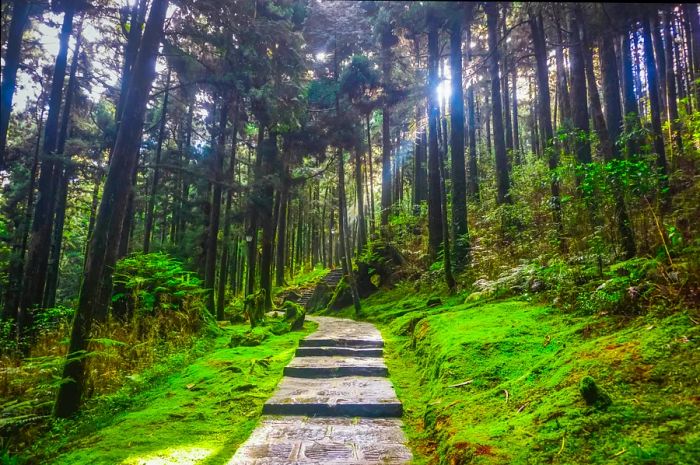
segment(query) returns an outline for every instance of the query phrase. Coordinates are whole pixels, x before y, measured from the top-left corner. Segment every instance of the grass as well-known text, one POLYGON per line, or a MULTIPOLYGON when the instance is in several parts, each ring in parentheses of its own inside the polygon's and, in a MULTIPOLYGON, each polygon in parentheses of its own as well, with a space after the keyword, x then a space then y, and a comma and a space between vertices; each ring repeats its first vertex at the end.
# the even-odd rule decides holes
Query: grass
POLYGON ((244 325, 229 326, 206 347, 201 347, 198 356, 176 371, 163 374, 146 388, 125 401, 123 391, 115 396, 130 405, 128 409, 121 408, 118 402, 106 402, 111 408, 104 407, 97 412, 88 413, 74 421, 57 422, 50 433, 34 446, 37 463, 60 465, 134 464, 185 464, 196 463, 204 465, 225 464, 230 460, 238 446, 248 437, 260 417, 263 403, 272 393, 282 376, 282 370, 292 357, 299 340, 313 330, 314 324, 307 323, 304 330, 266 338, 260 346, 228 348, 228 343, 232 334, 241 331, 244 325))
MULTIPOLYGON (((698 393, 700 370, 699 331, 690 310, 669 315, 649 315, 627 320, 606 315, 570 315, 548 306, 521 300, 464 303, 464 296, 442 297, 442 304, 428 309, 425 304, 428 297, 402 285, 395 290, 378 293, 363 302, 363 317, 378 324, 385 337, 387 363, 398 395, 404 404, 407 435, 414 450, 416 464, 609 464, 692 464, 700 462, 700 397, 698 393), (606 408, 587 405, 579 390, 580 381, 591 375, 599 388, 609 394, 613 403, 606 408)), ((352 317, 352 309, 345 309, 339 314, 352 317)))

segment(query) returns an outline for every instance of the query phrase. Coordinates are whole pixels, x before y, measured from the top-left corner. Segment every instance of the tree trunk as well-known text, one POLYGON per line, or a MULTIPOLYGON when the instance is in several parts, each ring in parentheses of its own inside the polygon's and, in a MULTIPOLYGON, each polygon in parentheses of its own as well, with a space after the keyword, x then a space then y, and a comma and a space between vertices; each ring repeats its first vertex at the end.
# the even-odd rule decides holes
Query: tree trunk
POLYGON ((358 216, 358 230, 357 255, 360 255, 364 249, 367 243, 367 230, 364 209, 364 198, 362 178, 362 167, 361 152, 359 149, 355 149, 355 175, 356 197, 356 201, 358 216))
POLYGON ((370 231, 372 235, 375 233, 376 227, 375 205, 374 190, 374 181, 373 162, 371 138, 370 125, 370 113, 367 113, 366 118, 366 126, 368 149, 368 153, 367 162, 369 170, 369 178, 370 186, 369 190, 370 204, 370 231))
POLYGON ((94 308, 104 274, 112 274, 112 269, 105 269, 105 251, 111 231, 118 230, 123 221, 130 187, 130 176, 137 161, 150 89, 155 75, 155 63, 169 0, 154 0, 134 67, 133 82, 129 87, 124 108, 124 117, 119 129, 94 229, 88 248, 84 277, 73 323, 66 362, 55 405, 54 415, 63 418, 72 416, 79 409, 85 378, 86 359, 84 355, 87 348, 92 324, 94 308))
POLYGON ((497 204, 511 203, 509 166, 505 142, 505 137, 503 123, 503 111, 501 105, 501 90, 499 74, 499 58, 497 30, 498 14, 498 7, 496 3, 486 3, 485 8, 487 14, 489 61, 489 68, 491 80, 491 94, 493 129, 493 139, 495 150, 495 157, 497 184, 497 204))
POLYGON ((349 242, 348 244, 347 212, 347 207, 345 191, 345 182, 344 159, 342 150, 338 148, 338 194, 339 216, 339 229, 341 252, 343 255, 343 268, 346 280, 351 292, 355 314, 356 316, 360 314, 361 310, 361 305, 356 283, 353 270, 349 242))
POLYGON ((665 47, 665 57, 666 65, 665 69, 666 77, 666 88, 668 116, 670 123, 672 146, 674 152, 672 160, 677 160, 682 154, 683 147, 682 140, 678 109, 676 87, 674 79, 673 54, 673 38, 671 32, 671 23, 673 19, 673 13, 668 9, 665 13, 665 18, 663 31, 665 47))
POLYGON ((433 12, 429 11, 428 24, 428 230, 429 234, 428 243, 428 253, 432 262, 437 259, 440 248, 443 243, 443 222, 440 182, 440 159, 438 143, 438 124, 439 112, 437 102, 438 72, 438 24, 433 12))
POLYGON ((37 131, 32 164, 30 169, 26 203, 21 222, 18 228, 17 239, 13 248, 8 269, 8 282, 5 295, 3 310, 3 319, 16 321, 22 290, 22 282, 26 252, 34 205, 34 197, 38 168, 45 108, 45 93, 43 88, 38 101, 38 106, 41 110, 37 125, 37 131))
MULTIPOLYGON (((603 91, 607 116, 607 127, 611 141, 611 159, 621 159, 621 154, 617 143, 621 137, 623 124, 622 110, 619 91, 620 87, 618 76, 617 61, 611 36, 604 35, 601 42, 600 57, 603 85, 603 91)), ((615 203, 615 213, 625 258, 630 260, 636 253, 636 244, 630 221, 624 201, 622 188, 617 178, 613 176, 615 203)))
MULTIPOLYGON (((475 94, 474 87, 477 83, 473 82, 467 86, 467 103, 469 154, 469 163, 467 191, 470 198, 476 200, 479 196, 479 184, 478 179, 477 148, 476 121, 475 108, 475 94)), ((470 26, 466 28, 467 57, 470 63, 472 59, 471 47, 469 45, 471 42, 471 31, 470 26)))
MULTIPOLYGON (((664 45, 661 38, 664 27, 662 25, 658 14, 654 13, 652 17, 651 25, 652 41, 655 59, 657 65, 658 79, 661 91, 659 94, 659 99, 662 123, 666 120, 668 115, 667 111, 666 94, 666 74, 667 61, 665 56, 664 45)), ((673 59, 671 54, 668 67, 673 71, 673 59)), ((673 78, 675 81, 675 74, 673 78)))
POLYGON ((223 96, 224 100, 222 104, 215 150, 214 149, 215 157, 213 161, 211 176, 213 183, 209 221, 209 227, 207 231, 207 239, 204 280, 204 286, 207 290, 207 306, 212 316, 216 316, 215 295, 215 289, 216 269, 218 242, 218 234, 220 226, 223 173, 224 163, 224 156, 229 107, 228 96, 223 96))
POLYGON ((7 134, 12 107, 12 103, 16 85, 16 76, 20 63, 22 38, 27 25, 29 17, 30 3, 28 0, 14 0, 12 10, 12 19, 10 23, 9 30, 4 58, 4 65, 2 71, 2 82, 0 86, 0 171, 5 171, 7 134))
MULTIPOLYGON (((222 244, 222 252, 220 262, 220 267, 216 307, 217 320, 221 321, 225 318, 224 311, 225 303, 226 285, 228 280, 229 262, 229 255, 231 236, 231 211, 233 192, 229 186, 226 193, 226 200, 224 214, 224 220, 222 244)), ((234 109, 232 125, 232 141, 231 156, 229 168, 225 182, 234 183, 234 175, 237 162, 236 158, 238 125, 238 100, 234 109)), ((237 269, 235 266, 237 250, 237 245, 234 251, 233 261, 234 263, 233 270, 237 269)), ((232 290, 235 294, 235 287, 231 285, 232 290)))
MULTIPOLYGON (((538 94, 538 117, 543 139, 543 150, 548 162, 550 173, 555 173, 559 164, 559 153, 554 143, 549 85, 549 76, 544 25, 541 13, 536 16, 531 14, 530 19, 536 64, 536 70, 538 94)), ((552 212, 558 238, 561 244, 563 234, 563 230, 559 183, 558 176, 552 175, 550 184, 552 212)))
POLYGON ((82 40, 82 21, 76 36, 76 44, 71 63, 69 77, 58 140, 57 154, 61 157, 56 169, 58 176, 57 182, 58 186, 56 201, 54 208, 55 212, 55 222, 52 234, 52 241, 47 273, 46 283, 42 306, 46 308, 54 307, 55 303, 62 246, 63 233, 67 203, 68 183, 74 172, 74 168, 71 164, 70 153, 65 153, 65 146, 69 131, 72 102, 77 86, 77 71, 82 40))
POLYGON ((280 195, 277 231, 275 281, 276 286, 283 286, 285 283, 284 275, 285 277, 286 254, 287 245, 287 224, 289 196, 289 180, 290 174, 288 166, 285 166, 280 193, 280 195))
POLYGON ((647 78, 651 120, 653 145, 656 156, 657 167, 659 178, 659 191, 662 202, 663 209, 666 210, 670 207, 668 187, 668 174, 667 163, 664 144, 662 133, 660 103, 659 104, 657 72, 651 41, 651 25, 648 13, 643 22, 644 52, 647 78))
POLYGON ((72 29, 75 7, 71 2, 66 7, 61 30, 59 50, 56 58, 49 101, 49 109, 45 129, 42 155, 43 155, 38 183, 38 192, 24 272, 22 295, 20 302, 18 318, 18 333, 23 336, 33 323, 33 312, 42 304, 46 280, 53 224, 59 165, 55 159, 56 155, 59 126, 59 116, 67 64, 68 45, 72 29))
MULTIPOLYGON (((415 111, 415 123, 416 129, 414 153, 414 168, 413 199, 414 211, 419 212, 418 208, 423 201, 427 200, 427 190, 426 151, 425 134, 428 128, 421 128, 420 126, 425 110, 422 104, 422 97, 417 100, 415 111)), ((414 58, 419 68, 420 65, 420 41, 417 35, 413 40, 414 52, 414 58)))
POLYGON ((517 67, 514 63, 512 71, 512 110, 513 114, 512 119, 514 154, 515 164, 522 164, 521 156, 521 152, 519 132, 518 109, 517 86, 517 67))
POLYGON ((259 215, 262 231, 260 278, 260 288, 265 291, 265 310, 271 309, 272 305, 272 290, 271 271, 273 255, 274 230, 273 211, 273 203, 274 191, 273 182, 271 178, 277 171, 277 133, 270 131, 269 138, 263 146, 262 157, 263 157, 261 170, 263 174, 262 181, 264 184, 261 189, 261 194, 258 200, 259 215))
POLYGON ((630 136, 640 125, 638 105, 634 86, 635 84, 633 68, 633 63, 629 33, 625 32, 621 43, 622 67, 621 73, 625 131, 628 133, 627 152, 628 157, 636 157, 639 153, 639 141, 637 137, 630 136))
MULTIPOLYGON (((576 160, 580 164, 588 164, 592 162, 589 135, 589 117, 587 105, 587 91, 583 47, 580 30, 581 26, 578 16, 580 12, 576 11, 571 13, 569 26, 570 32, 570 46, 569 51, 571 74, 571 84, 572 118, 573 128, 578 132, 573 136, 574 142, 576 160)), ((578 178, 577 182, 582 181, 578 178)))
MULTIPOLYGON (((392 200, 391 152, 391 138, 390 134, 391 114, 388 101, 383 102, 382 115, 383 115, 382 124, 382 171, 381 214, 381 223, 382 235, 386 234, 386 228, 388 225, 392 200)), ((384 86, 388 88, 391 82, 391 51, 388 45, 384 44, 382 49, 383 53, 382 62, 382 66, 384 86)))
POLYGON ((456 270, 461 271, 467 263, 470 253, 470 245, 467 220, 467 198, 464 145, 464 127, 465 123, 464 108, 464 98, 462 88, 462 29, 461 18, 458 14, 453 20, 450 30, 450 64, 452 89, 450 99, 451 116, 450 114, 451 131, 450 135, 451 161, 452 198, 452 225, 454 266, 456 270))
POLYGON ((153 175, 146 212, 144 231, 143 253, 148 254, 150 250, 150 246, 153 224, 153 219, 155 203, 160 177, 160 167, 162 148, 165 136, 166 123, 167 119, 167 112, 171 72, 170 67, 168 69, 165 86, 158 137, 154 167, 153 168, 153 175))

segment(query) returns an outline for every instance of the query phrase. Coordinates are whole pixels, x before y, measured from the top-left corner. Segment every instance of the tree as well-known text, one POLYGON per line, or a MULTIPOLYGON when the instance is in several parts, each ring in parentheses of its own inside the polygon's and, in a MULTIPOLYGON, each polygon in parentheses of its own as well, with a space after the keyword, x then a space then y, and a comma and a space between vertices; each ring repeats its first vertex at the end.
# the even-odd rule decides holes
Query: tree
POLYGON ((151 8, 133 70, 132 81, 126 96, 122 121, 119 128, 105 185, 103 195, 86 255, 85 272, 78 303, 72 325, 69 347, 63 372, 63 381, 58 390, 54 413, 58 417, 70 417, 79 409, 85 378, 86 351, 93 320, 93 314, 103 277, 111 274, 113 270, 105 267, 105 257, 109 236, 119 232, 125 215, 131 183, 129 179, 137 160, 150 88, 155 74, 155 62, 169 0, 154 0, 151 8))
POLYGON ((12 103, 16 85, 16 76, 20 65, 22 37, 28 23, 31 3, 27 0, 13 0, 12 15, 7 42, 7 47, 4 59, 5 62, 2 71, 2 82, 0 85, 0 171, 5 170, 7 135, 12 107, 12 103))
POLYGON ((496 173, 497 179, 497 204, 511 203, 510 188, 510 173, 505 142, 505 134, 503 124, 503 112, 501 104, 501 89, 499 73, 499 59, 497 26, 499 13, 497 4, 489 2, 484 5, 487 18, 489 62, 489 72, 491 80, 491 91, 493 134, 493 142, 495 150, 496 173))
POLYGON ((457 11, 450 26, 450 65, 452 89, 450 99, 451 112, 450 117, 451 128, 450 137, 451 163, 452 197, 452 218, 453 252, 455 269, 462 270, 468 258, 470 245, 467 221, 467 200, 464 141, 464 127, 465 123, 464 102, 462 87, 462 19, 461 12, 457 11))

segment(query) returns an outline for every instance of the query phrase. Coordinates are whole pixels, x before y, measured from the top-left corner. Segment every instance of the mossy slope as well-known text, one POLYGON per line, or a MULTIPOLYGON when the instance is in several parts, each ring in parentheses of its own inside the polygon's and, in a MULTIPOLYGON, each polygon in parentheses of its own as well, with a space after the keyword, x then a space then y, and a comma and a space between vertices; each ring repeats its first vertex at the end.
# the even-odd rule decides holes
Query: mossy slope
POLYGON ((387 363, 398 394, 405 406, 408 434, 416 453, 416 463, 443 464, 530 464, 551 463, 688 464, 700 462, 700 416, 698 391, 700 372, 700 353, 697 346, 700 331, 686 311, 665 317, 639 317, 631 321, 604 316, 575 316, 547 306, 514 300, 464 304, 462 297, 446 298, 444 303, 434 308, 425 307, 426 297, 402 288, 378 294, 363 302, 365 317, 380 324, 387 343, 387 363), (580 381, 588 375, 612 398, 612 405, 588 406, 580 393, 580 381))
POLYGON ((64 445, 63 450, 70 451, 44 463, 59 465, 136 464, 225 464, 230 460, 238 446, 246 439, 257 423, 264 402, 271 395, 282 375, 282 370, 292 357, 299 340, 311 331, 313 324, 307 322, 305 330, 267 338, 259 346, 228 348, 231 333, 241 330, 242 325, 226 328, 221 336, 216 339, 213 349, 183 369, 167 376, 162 382, 139 394, 131 403, 139 407, 118 414, 91 434, 64 445))

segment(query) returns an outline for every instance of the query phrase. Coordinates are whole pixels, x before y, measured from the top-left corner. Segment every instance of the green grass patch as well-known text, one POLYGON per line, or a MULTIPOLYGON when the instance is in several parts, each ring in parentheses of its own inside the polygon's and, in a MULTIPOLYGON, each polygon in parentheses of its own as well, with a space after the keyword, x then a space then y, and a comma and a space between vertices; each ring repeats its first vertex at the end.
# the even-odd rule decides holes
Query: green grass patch
POLYGON ((293 355, 299 340, 315 329, 314 323, 306 323, 304 330, 280 335, 271 335, 254 347, 228 347, 232 334, 244 330, 244 325, 228 326, 194 359, 176 371, 165 373, 147 388, 139 392, 133 392, 126 410, 112 403, 113 415, 106 415, 103 408, 101 418, 86 414, 74 421, 57 422, 49 433, 34 447, 41 463, 60 465, 130 464, 185 464, 196 463, 204 465, 225 464, 230 460, 238 446, 246 439, 257 423, 264 403, 271 395, 282 376, 282 371, 293 355))
MULTIPOLYGON (((700 460, 700 395, 700 352, 697 347, 700 333, 690 310, 663 317, 648 315, 626 320, 601 314, 592 316, 569 314, 545 305, 517 300, 464 303, 464 296, 440 296, 442 303, 427 308, 426 301, 433 296, 417 294, 404 284, 395 290, 378 293, 363 302, 363 316, 379 325, 386 342, 386 357, 393 383, 404 405, 406 429, 417 464, 610 464, 695 464, 700 460), (613 403, 587 403, 581 393, 581 381, 590 388, 590 376, 603 396, 609 395, 613 403)), ((344 309, 339 315, 352 316, 352 309, 344 309)))

